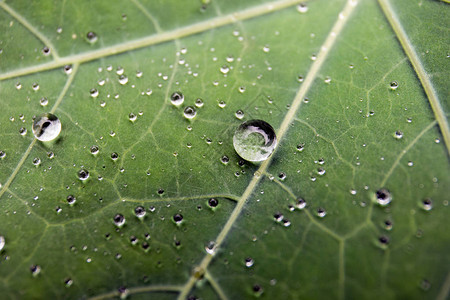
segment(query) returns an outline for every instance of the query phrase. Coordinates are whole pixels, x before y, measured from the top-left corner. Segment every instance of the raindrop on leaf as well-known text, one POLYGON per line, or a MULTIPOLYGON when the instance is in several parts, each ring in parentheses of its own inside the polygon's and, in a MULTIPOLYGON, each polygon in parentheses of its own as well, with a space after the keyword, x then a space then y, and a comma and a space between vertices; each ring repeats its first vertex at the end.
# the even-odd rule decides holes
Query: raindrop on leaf
POLYGON ((58 137, 61 131, 61 123, 59 119, 55 115, 48 113, 35 117, 32 128, 34 136, 41 141, 49 141, 53 140, 58 137))
POLYGON ((260 120, 251 120, 243 123, 238 127, 234 134, 233 141, 234 148, 239 156, 248 161, 257 162, 266 160, 273 152, 277 144, 277 139, 274 130, 271 125, 264 121, 260 120))

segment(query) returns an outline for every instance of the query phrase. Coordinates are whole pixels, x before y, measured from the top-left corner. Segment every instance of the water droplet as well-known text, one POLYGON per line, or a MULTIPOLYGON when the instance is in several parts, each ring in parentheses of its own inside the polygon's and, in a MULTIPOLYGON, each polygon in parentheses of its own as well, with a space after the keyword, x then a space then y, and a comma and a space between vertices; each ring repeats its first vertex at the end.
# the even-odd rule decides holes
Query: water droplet
POLYGON ((120 287, 118 290, 120 300, 121 298, 122 300, 127 298, 129 294, 129 290, 125 287, 120 287))
POLYGON ((312 54, 310 58, 311 58, 312 61, 315 61, 317 58, 316 54, 312 54))
POLYGON ((210 241, 205 247, 206 252, 211 255, 214 255, 216 250, 216 246, 214 241, 210 241))
POLYGON ((58 214, 62 212, 62 208, 58 206, 55 208, 56 213, 58 214))
POLYGON ((48 113, 36 117, 33 123, 32 130, 34 135, 38 140, 43 141, 49 141, 53 140, 58 137, 61 131, 61 123, 59 119, 55 115, 48 113))
POLYGON ((173 221, 178 225, 181 224, 183 220, 183 216, 182 215, 178 213, 179 214, 175 214, 173 217, 173 221))
POLYGON ((118 153, 114 152, 112 153, 111 154, 111 158, 114 162, 115 161, 117 160, 119 156, 118 153))
POLYGON ((90 147, 90 153, 94 155, 98 154, 99 152, 99 147, 96 145, 94 145, 90 147))
POLYGON ((94 98, 98 97, 99 95, 99 91, 97 89, 93 88, 90 90, 90 96, 94 98))
POLYGON ((241 85, 238 89, 238 90, 240 93, 244 93, 246 89, 246 87, 242 86, 241 85))
POLYGON ((50 48, 46 46, 44 47, 43 47, 42 51, 43 55, 48 56, 51 52, 50 48))
POLYGON ((170 100, 171 98, 171 103, 176 106, 180 106, 184 101, 184 95, 182 93, 178 92, 175 92, 171 95, 170 100))
POLYGON ((308 7, 306 3, 301 3, 297 5, 297 11, 301 13, 306 13, 308 11, 308 7))
POLYGON ((248 267, 248 268, 253 266, 254 262, 254 261, 251 257, 247 257, 245 260, 245 266, 248 267))
POLYGON ((278 176, 281 181, 285 180, 286 176, 287 175, 283 172, 280 172, 278 176))
POLYGON ((331 77, 329 77, 327 76, 324 80, 325 83, 329 84, 331 81, 331 77))
POLYGON ((403 138, 403 132, 398 130, 394 133, 394 138, 399 139, 403 138))
POLYGON ((296 151, 302 152, 304 149, 304 144, 298 144, 296 148, 298 150, 296 151))
POLYGON ((86 36, 88 41, 91 43, 95 43, 98 39, 98 38, 95 32, 89 31, 91 32, 88 32, 86 36))
POLYGON ((67 203, 72 206, 73 205, 75 204, 76 200, 76 198, 72 195, 68 195, 66 199, 67 199, 67 203))
POLYGON ((398 87, 398 83, 396 81, 392 81, 389 86, 391 90, 396 90, 398 87))
POLYGON ((375 195, 377 203, 382 206, 385 206, 389 204, 392 200, 392 196, 390 192, 386 189, 381 189, 377 191, 376 191, 375 195))
POLYGON ((224 101, 220 101, 219 100, 218 105, 220 108, 225 108, 226 107, 226 103, 224 101))
POLYGON ((73 280, 69 278, 68 278, 64 280, 64 283, 67 288, 73 285, 73 280))
POLYGON ((30 270, 33 276, 36 277, 41 271, 41 267, 38 265, 32 265, 30 268, 30 270))
POLYGON ((183 113, 185 118, 188 119, 193 119, 196 115, 197 113, 194 107, 192 106, 189 106, 185 107, 185 108, 183 113))
POLYGON ((197 98, 195 102, 195 106, 200 108, 201 107, 204 105, 203 100, 199 98, 197 98))
POLYGON ((224 154, 221 158, 221 162, 225 165, 227 165, 229 161, 229 157, 225 155, 224 154))
POLYGON ((136 70, 136 77, 139 78, 143 76, 143 72, 138 70, 137 72, 136 70))
POLYGON ((137 237, 133 235, 133 236, 130 237, 130 242, 132 245, 136 245, 138 242, 139 241, 137 237))
POLYGON ((273 152, 277 144, 277 139, 274 130, 271 125, 264 121, 260 120, 251 120, 243 123, 238 127, 234 134, 233 141, 234 148, 239 156, 248 161, 257 162, 266 160, 273 152))
POLYGON ((86 170, 86 169, 82 169, 78 171, 78 178, 82 181, 86 181, 89 177, 90 176, 89 171, 86 170))
POLYGON ((126 85, 124 84, 128 83, 128 77, 125 75, 120 75, 118 80, 121 85, 126 85))
POLYGON ((302 209, 304 209, 305 208, 307 203, 306 202, 303 198, 298 198, 297 201, 296 207, 301 210, 302 209))
POLYGON ((6 242, 4 237, 2 236, 0 236, 0 251, 2 251, 5 246, 6 242))
POLYGON ((433 207, 433 203, 431 199, 429 198, 422 200, 422 208, 427 211, 430 211, 433 207))
POLYGON ((230 69, 229 66, 225 65, 221 67, 220 70, 221 73, 226 74, 228 73, 230 69))
POLYGON ((34 158, 32 162, 35 166, 39 166, 41 163, 41 162, 40 158, 34 158))
POLYGON ((256 284, 254 284, 252 288, 253 294, 254 292, 255 297, 260 297, 263 293, 263 289, 260 285, 256 284))
POLYGON ((121 227, 125 224, 126 220, 124 216, 121 214, 116 214, 113 219, 115 225, 120 228, 121 227))
POLYGON ((302 75, 298 75, 297 80, 297 81, 301 83, 302 82, 304 81, 304 77, 302 75))
POLYGON ((137 119, 137 115, 133 113, 129 113, 128 117, 131 122, 135 122, 137 119))
POLYGON ((146 213, 146 211, 144 207, 142 206, 137 206, 134 210, 134 212, 137 218, 142 219, 145 217, 146 213))
POLYGON ((392 230, 393 226, 393 225, 392 221, 388 220, 387 219, 384 223, 384 226, 385 230, 392 230))
POLYGON ((411 161, 410 161, 406 164, 411 167, 415 164, 411 161))
POLYGON ((46 106, 48 105, 48 99, 46 97, 42 97, 40 100, 40 105, 45 107, 46 106))
POLYGON ((244 118, 244 112, 241 110, 237 110, 235 113, 235 117, 240 120, 244 118))
POLYGON ((320 175, 324 175, 326 173, 325 169, 321 168, 318 168, 317 172, 319 176, 320 175))
POLYGON ((281 222, 284 218, 283 214, 282 214, 278 212, 273 215, 275 221, 277 222, 281 222))
POLYGON ((214 209, 215 208, 218 206, 219 202, 216 198, 210 198, 208 201, 208 205, 209 207, 214 209))
POLYGON ((63 69, 66 74, 68 75, 72 73, 73 69, 72 65, 65 65, 63 69))
POLYGON ((383 235, 384 236, 379 237, 379 239, 378 240, 382 248, 386 248, 389 243, 389 239, 388 237, 383 235))
POLYGON ((317 216, 321 218, 325 217, 326 215, 326 210, 322 208, 318 208, 317 211, 317 216))
POLYGON ((32 89, 35 91, 37 91, 41 88, 40 87, 38 83, 33 83, 32 85, 32 89))
POLYGON ((6 156, 6 152, 2 151, 0 151, 0 159, 4 159, 6 156))
POLYGON ((15 85, 16 89, 19 90, 22 88, 22 84, 19 82, 18 81, 15 85))

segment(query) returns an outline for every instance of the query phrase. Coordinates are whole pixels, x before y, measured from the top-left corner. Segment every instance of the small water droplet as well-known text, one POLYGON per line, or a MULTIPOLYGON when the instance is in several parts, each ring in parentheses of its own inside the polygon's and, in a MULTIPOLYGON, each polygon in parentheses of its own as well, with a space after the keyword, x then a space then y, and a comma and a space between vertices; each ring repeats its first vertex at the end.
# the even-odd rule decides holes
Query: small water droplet
POLYGON ((33 83, 32 85, 32 89, 35 91, 37 91, 41 88, 40 87, 38 83, 33 83))
POLYGON ((252 120, 242 123, 236 130, 233 139, 233 144, 236 151, 239 156, 248 161, 257 162, 266 160, 273 152, 277 144, 277 139, 274 130, 271 125, 264 121, 260 120, 252 120))
POLYGON ((278 175, 278 177, 281 181, 285 180, 286 176, 287 177, 285 173, 284 172, 280 172, 278 175))
POLYGON ((301 3, 296 6, 298 7, 296 7, 298 12, 302 13, 306 13, 308 11, 308 7, 306 3, 301 3))
POLYGON ((422 201, 422 208, 427 211, 429 211, 433 208, 433 204, 432 199, 428 198, 422 201))
POLYGON ((390 89, 392 90, 396 90, 398 87, 398 83, 396 81, 392 81, 389 85, 390 89))
POLYGON ((120 75, 118 80, 121 85, 126 85, 124 84, 128 83, 128 77, 125 75, 120 75))
POLYGON ((93 88, 90 90, 90 96, 94 98, 98 97, 99 95, 99 91, 97 89, 93 88))
POLYGON ((189 106, 185 107, 185 108, 183 112, 184 117, 187 119, 193 119, 196 115, 197 113, 194 107, 192 106, 189 106))
POLYGON ((377 203, 382 206, 385 206, 389 204, 392 200, 392 196, 390 192, 386 189, 381 189, 377 191, 376 191, 375 195, 377 203))
POLYGON ((124 216, 121 214, 116 214, 113 219, 115 225, 120 228, 121 227, 125 224, 126 220, 124 216))
POLYGON ((73 280, 69 278, 68 278, 64 280, 64 284, 66 288, 67 286, 67 288, 73 285, 73 280))
POLYGON ((34 158, 32 162, 35 166, 39 166, 41 163, 41 162, 40 158, 34 158))
POLYGON ((254 261, 251 257, 247 257, 244 262, 245 262, 245 266, 249 268, 253 266, 254 262, 254 261))
POLYGON ((226 107, 226 103, 224 101, 220 101, 219 100, 218 105, 220 108, 225 108, 226 107))
POLYGON ((235 117, 240 120, 244 118, 244 112, 241 110, 237 110, 235 113, 235 117))
POLYGON ((211 255, 214 255, 216 250, 216 246, 214 241, 210 241, 205 247, 206 252, 211 255))
POLYGON ((392 221, 388 220, 387 219, 384 223, 384 226, 385 230, 389 230, 388 231, 392 230, 393 226, 393 225, 392 221))
POLYGON ((263 48, 263 52, 268 53, 270 51, 270 47, 267 45, 266 44, 263 48))
POLYGON ((129 113, 128 117, 131 122, 135 122, 137 119, 137 115, 133 113, 129 113))
POLYGON ((17 90, 20 90, 22 88, 22 84, 20 82, 16 82, 15 86, 17 90))
POLYGON ((273 217, 276 222, 281 222, 284 218, 283 214, 282 214, 278 212, 274 214, 273 217))
POLYGON ((90 147, 90 153, 94 155, 98 154, 99 152, 99 147, 96 145, 94 145, 90 147))
POLYGON ((38 140, 43 141, 49 141, 53 140, 58 137, 61 131, 61 123, 59 119, 55 115, 48 113, 36 117, 33 123, 32 130, 34 135, 38 140))
POLYGON ((89 31, 91 32, 88 32, 86 36, 88 41, 91 43, 95 43, 98 39, 98 38, 95 32, 89 31))
POLYGON ((6 242, 4 237, 2 236, 0 236, 0 252, 2 251, 5 246, 6 242))
POLYGON ((317 172, 319 176, 320 175, 324 175, 326 172, 326 170, 322 168, 318 168, 317 172))
POLYGON ((230 70, 229 66, 225 65, 224 65, 220 68, 220 72, 224 74, 227 74, 230 70))
POLYGON ((171 103, 176 106, 180 106, 184 101, 184 95, 182 93, 178 92, 174 92, 171 96, 171 103))
POLYGON ((4 159, 6 156, 6 152, 2 151, 0 151, 0 159, 4 159))
POLYGON ((32 274, 34 277, 38 275, 41 271, 41 267, 38 265, 32 265, 30 268, 30 270, 32 274))
POLYGON ((304 209, 305 208, 307 203, 306 202, 303 198, 298 198, 297 201, 296 207, 301 210, 302 209, 304 209))
POLYGON ((322 208, 318 208, 317 211, 317 216, 321 218, 325 217, 326 215, 326 210, 322 208))
POLYGON ((76 198, 72 195, 68 195, 66 199, 68 204, 72 206, 73 205, 76 203, 76 198))
POLYGON ((173 216, 173 220, 177 225, 181 224, 183 220, 183 216, 180 214, 178 213, 173 216))
POLYGON ((225 165, 227 165, 229 161, 229 157, 225 155, 224 154, 221 158, 221 162, 225 165))
POLYGON ((402 139, 403 137, 403 132, 398 130, 394 133, 394 138, 398 139, 402 139))
POLYGON ((40 100, 40 105, 45 107, 46 106, 48 105, 48 99, 46 97, 42 97, 40 100))
POLYGON ((199 108, 203 106, 204 104, 203 100, 199 98, 198 97, 195 101, 195 106, 199 108))
POLYGON ((48 56, 51 52, 50 48, 46 46, 42 48, 42 51, 43 55, 48 56))
POLYGON ((246 87, 242 86, 241 85, 238 89, 238 90, 240 93, 244 93, 246 89, 246 87))
POLYGON ((298 144, 296 148, 298 150, 296 151, 302 152, 304 149, 304 144, 298 144))
POLYGON ((72 65, 65 65, 63 69, 66 74, 68 75, 72 73, 73 69, 72 65))
POLYGON ((114 162, 115 161, 118 159, 119 156, 118 153, 114 152, 112 152, 111 154, 111 158, 114 162))
POLYGON ((218 206, 219 202, 216 198, 210 198, 208 201, 208 206, 211 208, 216 208, 218 206))
POLYGON ((384 236, 380 236, 378 240, 380 244, 380 245, 382 248, 386 248, 389 243, 389 239, 388 237, 383 235, 384 236))
POLYGON ((86 170, 86 169, 82 169, 78 171, 78 178, 82 181, 86 181, 89 177, 90 176, 89 171, 86 170))
POLYGON ((301 83, 302 82, 304 81, 304 77, 302 75, 298 75, 297 80, 297 81, 301 83))
POLYGON ((145 217, 146 213, 146 211, 144 207, 142 206, 137 206, 134 210, 134 212, 137 218, 142 219, 145 217))
POLYGON ((253 294, 254 292, 255 297, 260 297, 263 293, 263 289, 260 285, 256 284, 254 284, 252 288, 253 294))

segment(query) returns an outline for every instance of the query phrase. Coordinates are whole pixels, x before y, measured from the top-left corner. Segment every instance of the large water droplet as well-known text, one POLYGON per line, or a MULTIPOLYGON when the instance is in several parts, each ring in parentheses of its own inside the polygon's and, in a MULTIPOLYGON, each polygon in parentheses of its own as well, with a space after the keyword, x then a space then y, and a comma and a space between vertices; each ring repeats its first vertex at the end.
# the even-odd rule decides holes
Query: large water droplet
POLYGON ((184 101, 184 95, 182 93, 178 92, 174 92, 171 96, 171 103, 176 106, 180 106, 184 101))
POLYGON ((142 219, 145 217, 146 213, 146 211, 144 207, 142 206, 137 206, 134 210, 134 212, 137 218, 142 219))
POLYGON ((124 216, 121 214, 116 214, 113 219, 114 223, 117 227, 121 227, 125 224, 126 220, 124 216))
POLYGON ((86 169, 82 169, 78 171, 78 178, 82 181, 86 181, 89 177, 90 176, 89 171, 86 170, 86 169))
POLYGON ((41 141, 50 141, 56 138, 60 134, 61 130, 61 123, 59 119, 55 115, 48 113, 39 116, 35 119, 32 127, 33 133, 36 138, 41 141))
POLYGON ((277 144, 277 139, 274 130, 271 125, 264 121, 260 120, 251 120, 243 123, 236 129, 233 139, 233 144, 236 151, 239 156, 248 161, 257 162, 266 160, 273 152, 277 144))

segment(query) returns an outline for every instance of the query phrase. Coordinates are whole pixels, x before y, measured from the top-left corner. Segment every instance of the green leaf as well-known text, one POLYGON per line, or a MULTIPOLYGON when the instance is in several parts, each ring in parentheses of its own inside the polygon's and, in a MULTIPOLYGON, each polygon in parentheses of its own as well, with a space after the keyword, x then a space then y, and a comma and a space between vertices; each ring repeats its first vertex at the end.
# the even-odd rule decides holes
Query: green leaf
POLYGON ((251 0, 171 1, 132 0, 128 1, 1 1, 0 6, 0 158, 0 289, 4 299, 109 298, 129 296, 133 299, 218 299, 404 299, 448 299, 450 286, 449 259, 448 203, 450 131, 448 124, 448 35, 450 15, 447 1, 416 0, 334 1, 317 0, 304 3, 294 0, 262 1, 251 0), (233 147, 233 133, 244 120, 262 119, 274 127, 279 141, 275 152, 259 165, 240 160, 233 147), (32 136, 33 117, 51 112, 61 120, 62 131, 54 142, 41 142, 32 136), (184 94, 184 102, 178 108, 170 102, 174 91, 184 94), (194 119, 185 119, 183 111, 189 105, 197 111, 194 119), (79 170, 88 170, 89 179, 79 180, 79 170), (391 196, 392 200, 387 206, 378 204, 391 196), (245 112, 242 120, 235 117, 238 110, 245 112))

